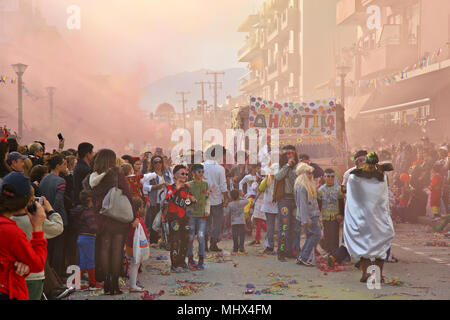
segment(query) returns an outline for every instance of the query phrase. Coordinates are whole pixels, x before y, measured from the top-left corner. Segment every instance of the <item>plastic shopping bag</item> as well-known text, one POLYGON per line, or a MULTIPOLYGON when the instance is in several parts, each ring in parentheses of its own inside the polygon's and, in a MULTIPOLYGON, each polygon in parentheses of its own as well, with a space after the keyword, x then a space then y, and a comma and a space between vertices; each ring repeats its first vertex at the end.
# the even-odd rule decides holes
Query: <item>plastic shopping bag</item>
POLYGON ((133 256, 132 263, 135 264, 139 264, 148 259, 150 255, 149 246, 149 244, 144 231, 140 222, 134 234, 133 245, 133 256))

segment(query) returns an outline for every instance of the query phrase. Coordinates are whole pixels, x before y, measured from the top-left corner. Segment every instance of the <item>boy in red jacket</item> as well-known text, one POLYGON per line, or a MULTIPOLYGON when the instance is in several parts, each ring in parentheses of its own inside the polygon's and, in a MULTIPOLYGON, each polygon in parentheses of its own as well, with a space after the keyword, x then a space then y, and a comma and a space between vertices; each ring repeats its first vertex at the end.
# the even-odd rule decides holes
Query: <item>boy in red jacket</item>
POLYGON ((31 197, 31 187, 30 180, 20 172, 13 172, 5 176, 0 187, 0 300, 29 300, 28 291, 25 280, 26 276, 31 272, 35 273, 43 271, 45 262, 47 255, 47 241, 45 240, 42 225, 46 217, 45 210, 39 203, 35 202, 35 212, 30 213, 27 208, 31 197), (32 239, 28 240, 24 231, 17 226, 16 222, 10 219, 10 216, 27 213, 33 227, 32 239))

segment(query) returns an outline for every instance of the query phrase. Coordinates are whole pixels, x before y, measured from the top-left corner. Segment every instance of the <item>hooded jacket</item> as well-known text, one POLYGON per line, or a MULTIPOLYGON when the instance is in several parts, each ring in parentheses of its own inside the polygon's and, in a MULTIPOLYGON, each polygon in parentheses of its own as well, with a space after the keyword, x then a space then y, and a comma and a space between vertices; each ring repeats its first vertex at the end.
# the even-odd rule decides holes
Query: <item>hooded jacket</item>
POLYGON ((47 241, 44 237, 44 232, 36 232, 32 233, 32 239, 28 240, 24 231, 17 226, 16 222, 4 216, 0 216, 0 292, 9 296, 9 299, 25 300, 29 299, 28 291, 25 280, 28 275, 20 276, 16 275, 16 268, 13 264, 17 261, 28 265, 31 273, 37 273, 43 271, 45 262, 47 255, 47 241))
MULTIPOLYGON (((128 183, 123 173, 119 169, 118 167, 114 167, 99 175, 97 172, 93 172, 84 179, 82 183, 83 189, 87 190, 92 194, 93 200, 93 210, 97 215, 98 233, 109 232, 114 232, 127 233, 131 224, 129 223, 122 223, 100 214, 100 210, 102 207, 102 203, 104 198, 110 189, 115 186, 122 190, 123 194, 128 198, 131 204, 132 199, 128 183)), ((133 207, 133 213, 135 219, 138 216, 133 207)))

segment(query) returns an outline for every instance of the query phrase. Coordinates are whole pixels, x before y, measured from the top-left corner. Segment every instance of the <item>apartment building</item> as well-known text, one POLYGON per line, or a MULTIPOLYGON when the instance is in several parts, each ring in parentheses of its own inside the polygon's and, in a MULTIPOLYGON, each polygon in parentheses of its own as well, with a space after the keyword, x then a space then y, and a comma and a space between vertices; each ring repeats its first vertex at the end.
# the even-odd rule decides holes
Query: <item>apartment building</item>
POLYGON ((360 136, 361 132, 384 135, 389 135, 390 139, 406 139, 414 140, 425 134, 438 139, 442 139, 450 134, 450 130, 446 123, 450 118, 450 110, 447 105, 450 98, 450 2, 446 0, 341 0, 337 3, 336 22, 339 27, 356 27, 357 35, 353 44, 342 53, 341 58, 352 69, 347 77, 352 80, 354 90, 350 91, 346 107, 346 113, 349 123, 350 136, 360 136), (372 123, 373 128, 367 126, 372 123))
POLYGON ((330 97, 335 93, 331 90, 318 92, 315 88, 317 84, 326 81, 335 74, 334 55, 341 43, 335 39, 343 39, 343 44, 348 44, 354 37, 350 28, 338 28, 335 23, 336 9, 337 0, 267 0, 256 14, 249 15, 245 21, 239 26, 238 31, 247 33, 245 42, 238 52, 238 61, 248 63, 248 73, 240 79, 240 89, 245 96, 260 96, 273 100, 292 101, 330 97))

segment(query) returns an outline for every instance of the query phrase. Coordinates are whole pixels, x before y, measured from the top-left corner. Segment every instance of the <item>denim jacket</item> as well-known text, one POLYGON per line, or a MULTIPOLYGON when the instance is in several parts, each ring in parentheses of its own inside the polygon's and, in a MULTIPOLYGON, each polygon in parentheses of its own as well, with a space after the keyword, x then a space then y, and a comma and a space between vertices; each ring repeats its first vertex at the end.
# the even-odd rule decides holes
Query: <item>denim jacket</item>
POLYGON ((317 198, 309 199, 308 194, 306 189, 303 185, 299 185, 295 191, 295 200, 297 208, 297 212, 296 217, 301 223, 301 224, 305 224, 311 221, 311 218, 315 217, 319 217, 321 215, 318 204, 317 198))

